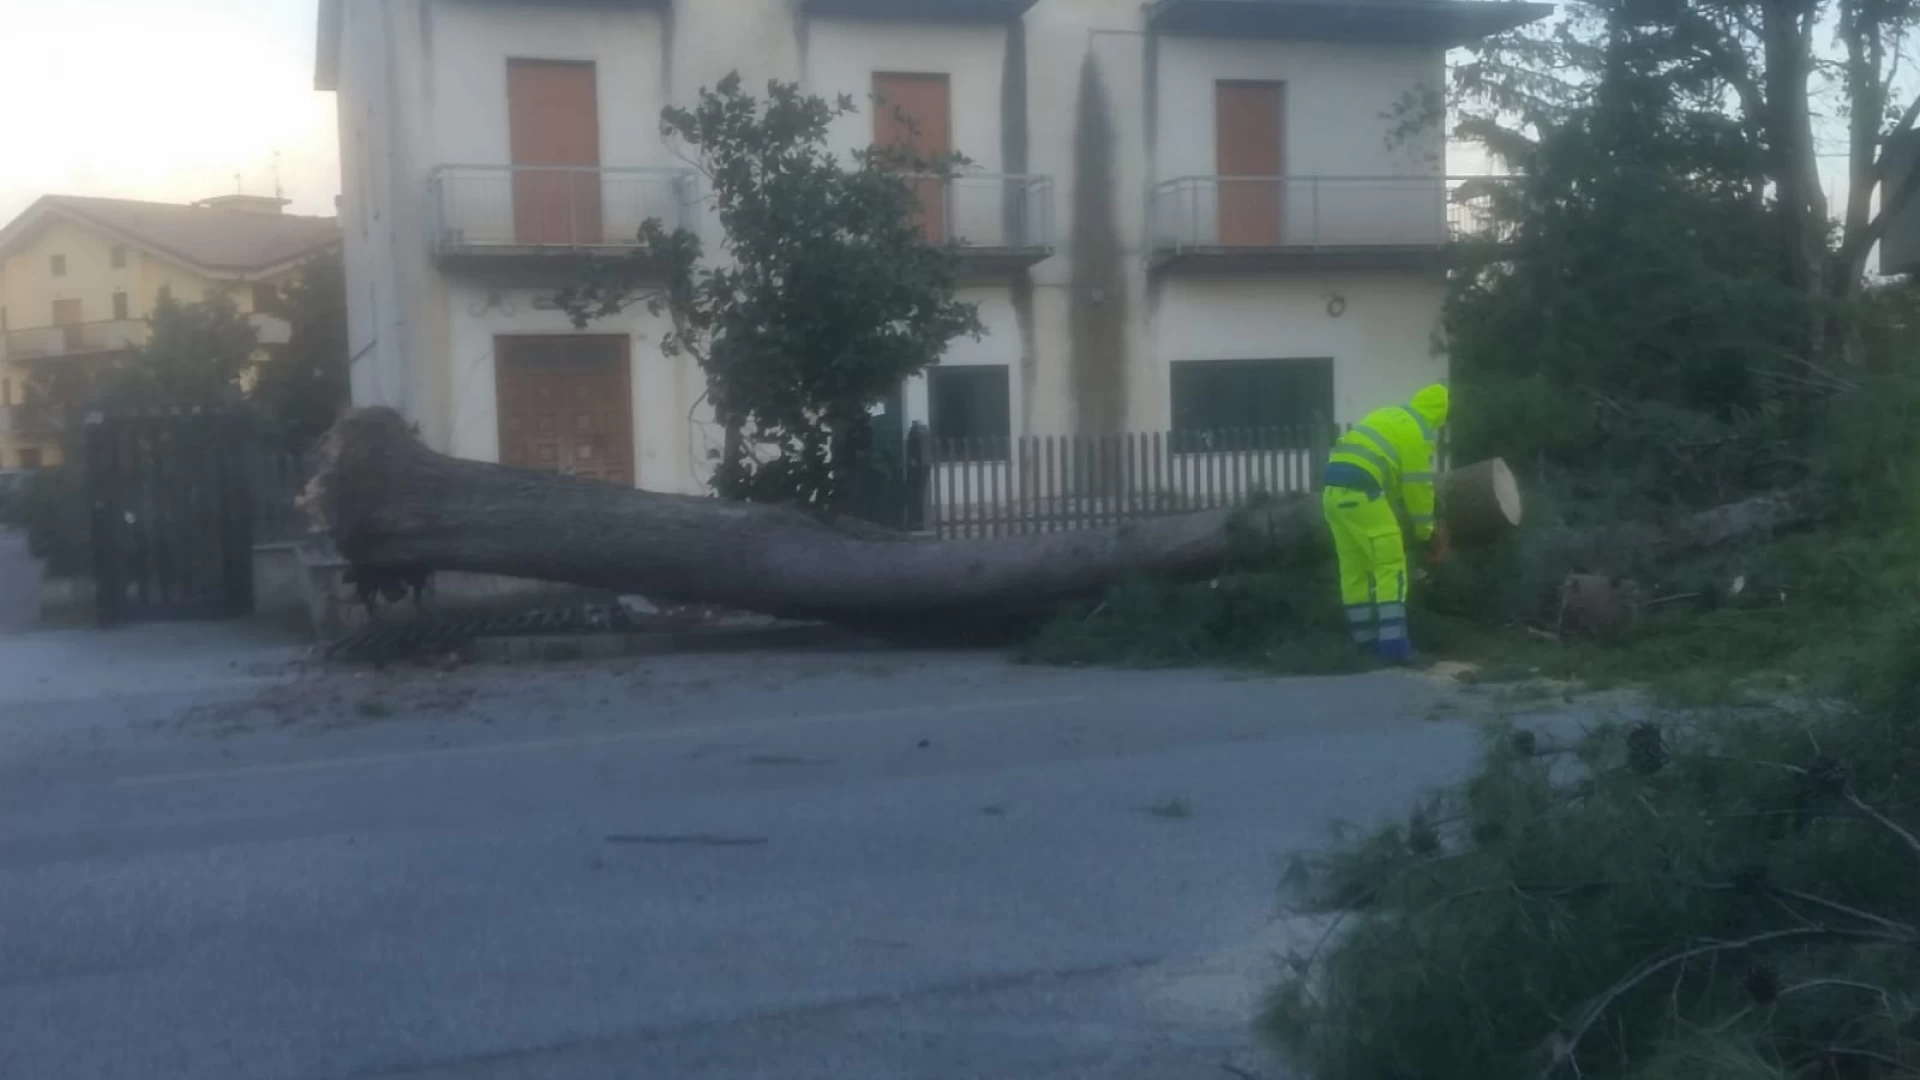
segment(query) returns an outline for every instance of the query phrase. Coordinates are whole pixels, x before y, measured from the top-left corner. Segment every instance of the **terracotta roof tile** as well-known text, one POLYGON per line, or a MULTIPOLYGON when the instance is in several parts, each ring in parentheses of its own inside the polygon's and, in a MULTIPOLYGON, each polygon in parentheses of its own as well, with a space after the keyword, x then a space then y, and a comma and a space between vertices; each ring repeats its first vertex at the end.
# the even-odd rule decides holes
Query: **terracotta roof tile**
POLYGON ((48 196, 43 202, 89 220, 128 239, 194 267, 210 271, 244 274, 279 266, 335 244, 341 239, 337 219, 252 212, 187 205, 79 196, 48 196))

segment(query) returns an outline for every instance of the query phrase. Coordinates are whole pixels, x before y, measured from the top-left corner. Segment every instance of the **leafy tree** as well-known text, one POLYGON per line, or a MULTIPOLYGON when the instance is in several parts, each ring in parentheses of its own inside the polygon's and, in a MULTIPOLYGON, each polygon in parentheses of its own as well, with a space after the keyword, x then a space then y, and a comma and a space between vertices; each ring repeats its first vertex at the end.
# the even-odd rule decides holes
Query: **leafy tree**
POLYGON ((830 103, 787 83, 771 82, 764 101, 743 92, 736 72, 702 93, 695 107, 663 110, 662 134, 690 150, 725 231, 720 259, 707 261, 698 235, 651 220, 643 226, 634 257, 596 268, 560 298, 579 326, 642 301, 673 322, 661 345, 667 356, 692 355, 705 372, 708 400, 727 440, 713 486, 724 497, 831 507, 849 491, 871 437, 870 410, 906 378, 937 362, 949 341, 982 332, 974 307, 955 299, 957 256, 929 241, 914 217, 919 201, 907 174, 944 178, 966 163, 957 156, 923 159, 901 146, 870 146, 843 160, 826 147, 832 122, 858 112, 850 96, 830 103))
POLYGON ((1567 6, 1564 17, 1486 42, 1452 70, 1448 101, 1409 99, 1405 127, 1431 121, 1443 105, 1455 111, 1455 136, 1477 142, 1516 176, 1488 195, 1497 225, 1475 261, 1457 273, 1446 319, 1456 378, 1462 385, 1455 438, 1462 455, 1498 454, 1567 474, 1583 496, 1625 492, 1642 501, 1715 501, 1797 479, 1811 454, 1806 441, 1831 433, 1829 397, 1857 385, 1878 300, 1864 289, 1864 248, 1887 227, 1886 204, 1906 194, 1885 186, 1886 136, 1913 126, 1915 110, 1889 111, 1898 49, 1915 14, 1904 1, 1870 5, 1851 0, 1682 0, 1587 0, 1567 6), (1808 132, 1819 103, 1838 100, 1849 126, 1850 166, 1845 216, 1830 225, 1808 132), (1833 47, 1822 51, 1807 20, 1838 28, 1833 47))
POLYGON ((252 364, 259 345, 257 331, 228 296, 216 293, 197 303, 184 303, 163 295, 148 320, 150 330, 147 343, 124 364, 103 373, 94 386, 94 402, 109 408, 129 408, 162 405, 233 406, 241 400, 240 377, 252 364))
POLYGON ((293 283, 281 291, 280 311, 291 325, 290 341, 271 361, 260 366, 250 397, 266 439, 282 448, 299 451, 317 442, 350 401, 347 307, 344 268, 340 254, 330 252, 311 258, 293 283))
POLYGON ((1914 184, 1889 185, 1889 139, 1920 122, 1920 95, 1901 103, 1903 49, 1920 13, 1915 0, 1582 0, 1568 6, 1569 16, 1479 44, 1471 61, 1455 67, 1450 88, 1460 116, 1458 134, 1476 140, 1507 161, 1523 158, 1578 115, 1624 118, 1622 87, 1638 83, 1637 107, 1654 107, 1646 125, 1708 137, 1720 153, 1696 139, 1693 158, 1621 159, 1679 169, 1736 167, 1743 173, 1738 187, 1765 215, 1772 268, 1799 296, 1800 334, 1792 344, 1809 363, 1857 353, 1849 307, 1860 295, 1869 251, 1913 192, 1914 184), (1845 210, 1836 224, 1819 173, 1814 123, 1836 102, 1846 124, 1845 210), (1832 45, 1822 48, 1821 32, 1831 28, 1832 45))

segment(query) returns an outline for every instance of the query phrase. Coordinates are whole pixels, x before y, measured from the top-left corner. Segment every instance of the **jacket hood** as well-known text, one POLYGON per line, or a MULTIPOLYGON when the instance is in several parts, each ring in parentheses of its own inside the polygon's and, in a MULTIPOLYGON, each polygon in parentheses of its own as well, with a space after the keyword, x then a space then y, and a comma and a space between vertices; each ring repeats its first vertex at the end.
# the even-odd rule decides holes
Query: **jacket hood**
POLYGON ((1443 426, 1448 422, 1450 403, 1450 395, 1447 387, 1442 384, 1433 384, 1422 389, 1414 395, 1410 402, 1410 408, 1435 428, 1443 426))

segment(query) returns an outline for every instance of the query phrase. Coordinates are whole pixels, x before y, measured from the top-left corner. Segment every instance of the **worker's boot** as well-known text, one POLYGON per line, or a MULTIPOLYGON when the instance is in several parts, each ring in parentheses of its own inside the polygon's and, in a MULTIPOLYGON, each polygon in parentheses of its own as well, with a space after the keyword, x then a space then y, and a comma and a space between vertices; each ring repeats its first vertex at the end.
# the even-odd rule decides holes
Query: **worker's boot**
POLYGON ((1414 657, 1410 640, 1404 637, 1376 642, 1375 653, 1381 662, 1391 666, 1408 667, 1413 665, 1414 657))

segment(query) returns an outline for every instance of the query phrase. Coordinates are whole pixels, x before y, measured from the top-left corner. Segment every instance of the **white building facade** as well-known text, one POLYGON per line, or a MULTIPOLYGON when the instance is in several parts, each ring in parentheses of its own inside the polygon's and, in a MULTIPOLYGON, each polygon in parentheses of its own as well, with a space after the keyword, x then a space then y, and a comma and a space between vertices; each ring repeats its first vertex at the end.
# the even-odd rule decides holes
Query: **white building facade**
POLYGON ((718 441, 698 409, 704 382, 694 361, 660 353, 661 323, 640 306, 577 331, 551 301, 591 254, 617 254, 649 216, 717 235, 694 175, 660 135, 658 115, 737 69, 750 89, 785 79, 825 98, 849 93, 864 109, 835 126, 834 143, 848 151, 874 140, 873 93, 915 116, 928 149, 952 149, 972 159, 971 171, 929 198, 931 227, 966 253, 966 299, 978 305, 986 336, 954 342, 937 369, 908 383, 886 412, 889 429, 924 421, 936 438, 1249 429, 1351 418, 1447 375, 1439 322, 1451 218, 1440 123, 1407 123, 1409 106, 1440 92, 1446 49, 1545 15, 1547 5, 1490 0, 521 0, 322 0, 318 85, 338 93, 355 403, 391 405, 416 421, 428 445, 459 456, 554 468, 662 491, 704 491, 718 441))

